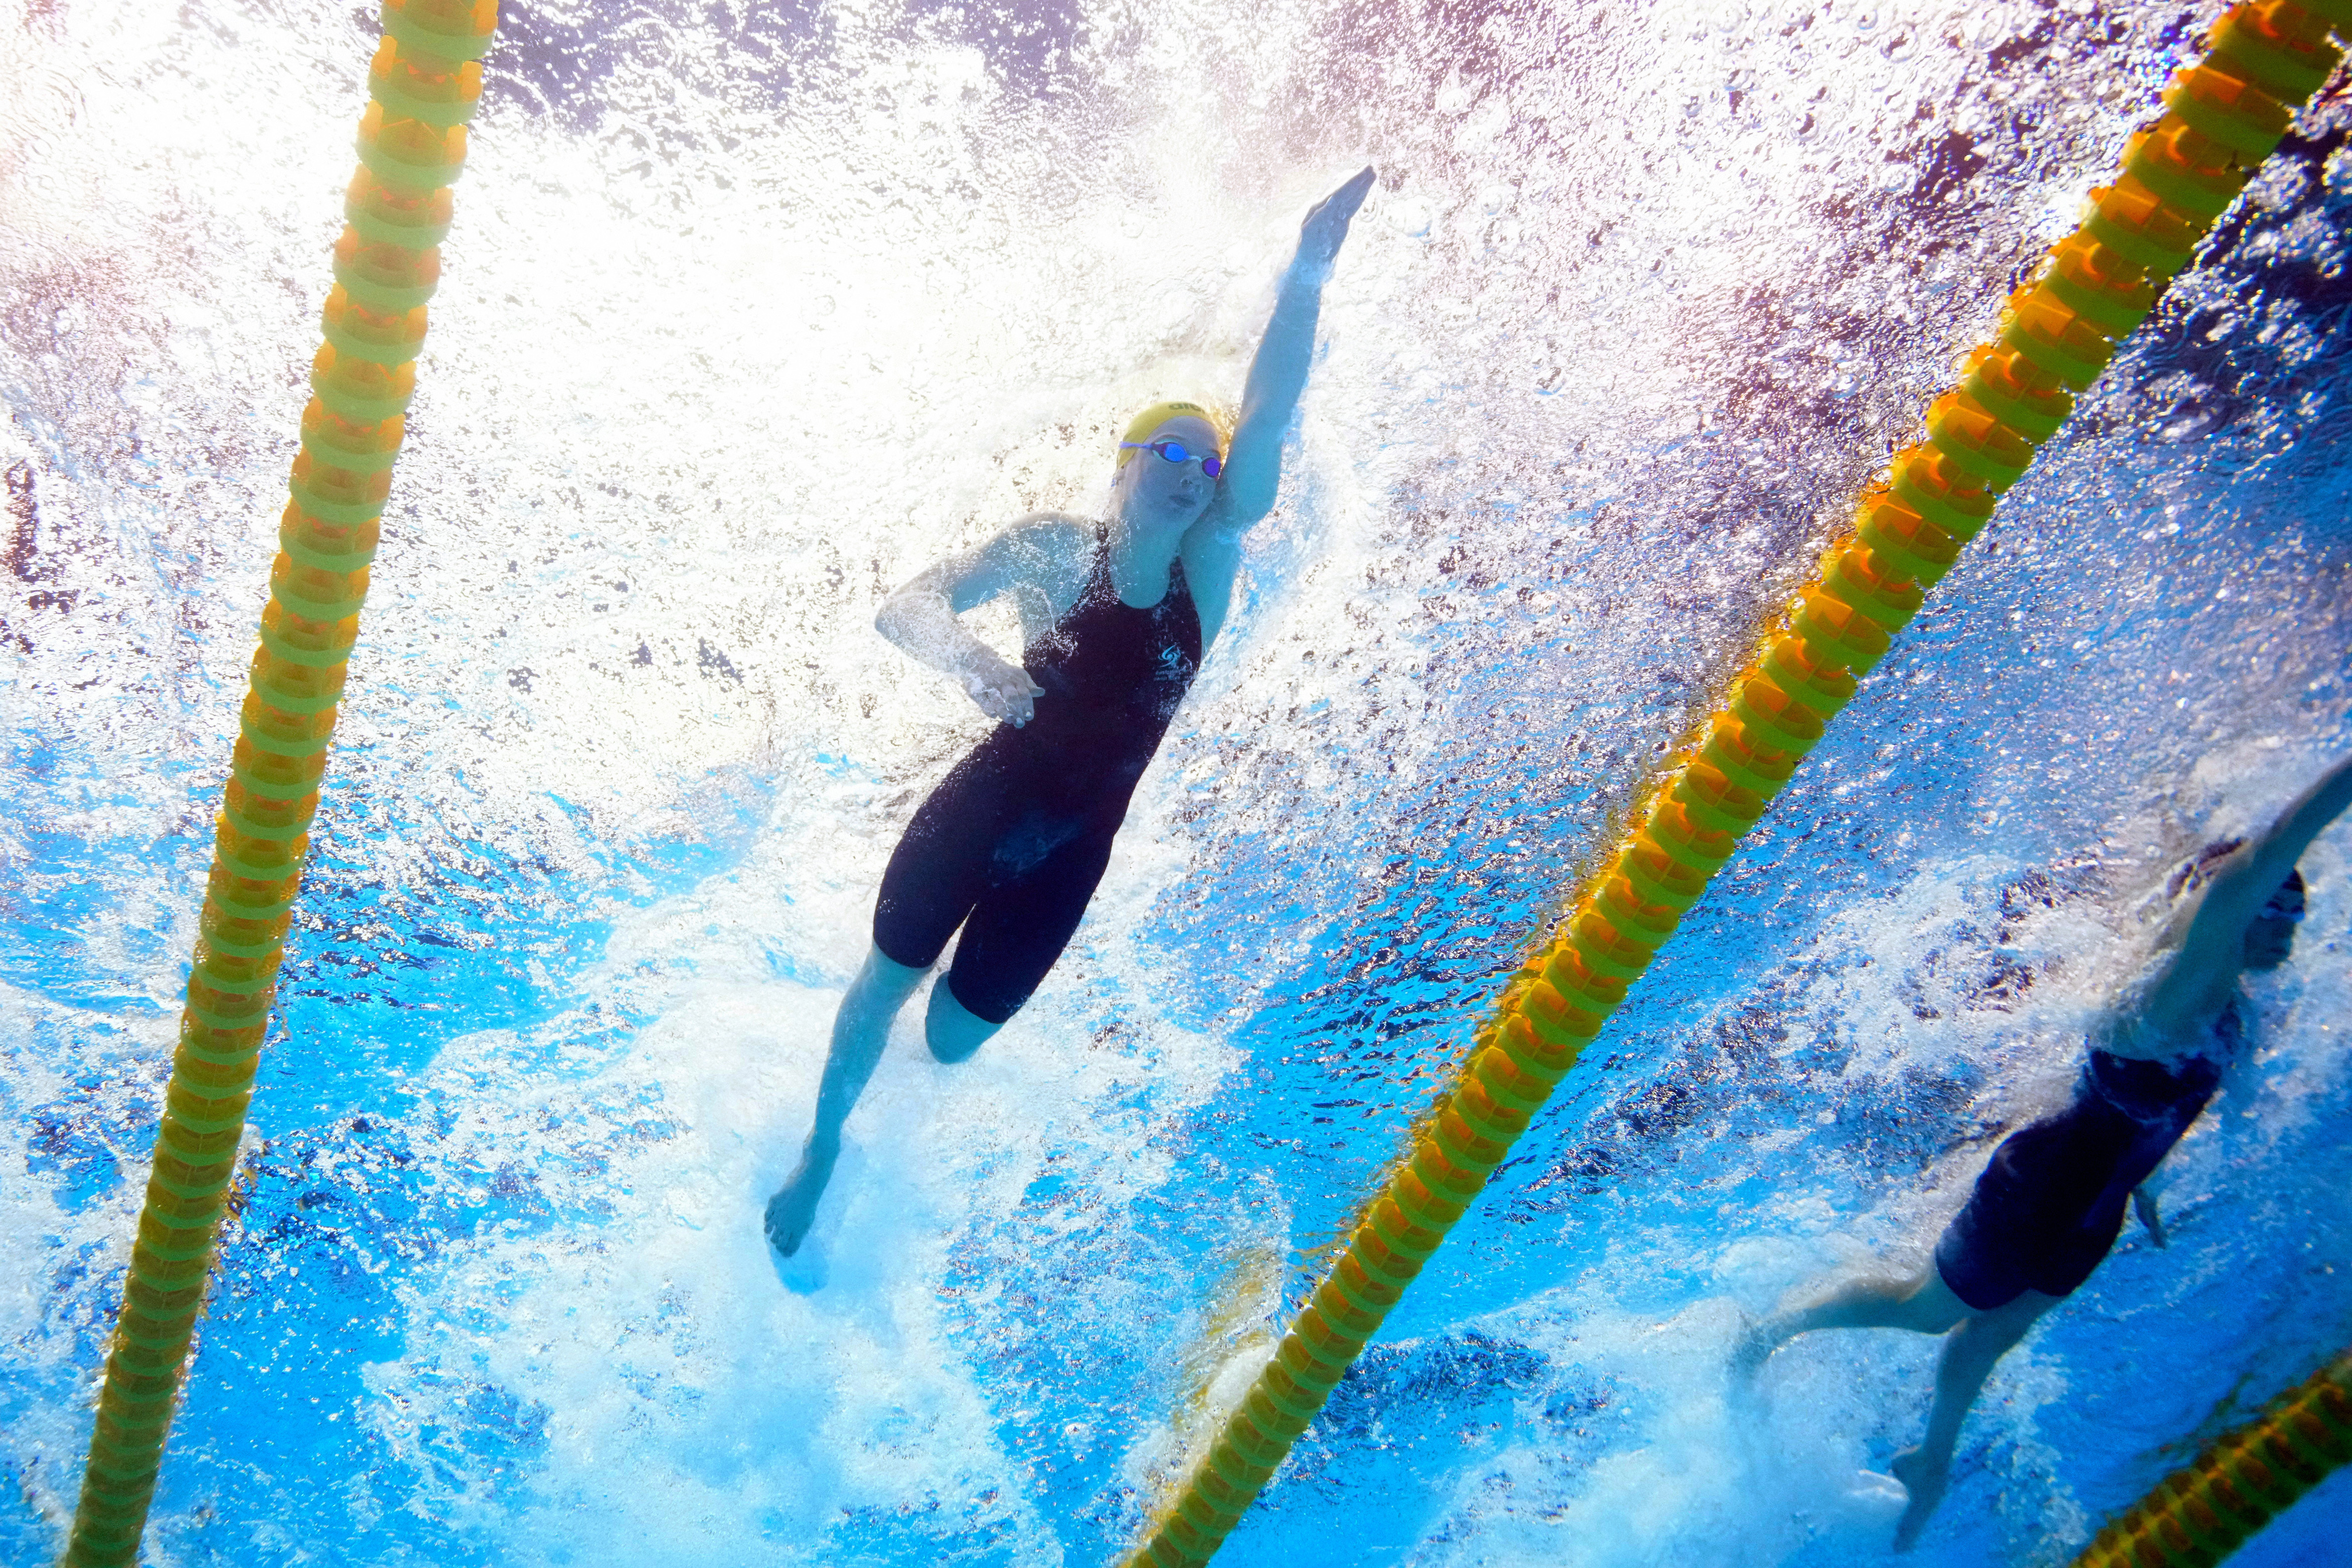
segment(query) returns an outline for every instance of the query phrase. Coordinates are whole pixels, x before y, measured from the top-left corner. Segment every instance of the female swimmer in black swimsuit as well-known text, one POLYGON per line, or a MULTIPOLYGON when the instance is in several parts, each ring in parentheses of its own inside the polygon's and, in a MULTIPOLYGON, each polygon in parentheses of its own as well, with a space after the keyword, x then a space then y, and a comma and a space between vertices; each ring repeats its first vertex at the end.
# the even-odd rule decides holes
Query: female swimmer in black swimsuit
POLYGON ((838 1008, 809 1138, 799 1168, 766 1206, 765 1233, 780 1255, 800 1247, 838 1156, 842 1126, 878 1060, 893 1019, 960 926, 964 932, 949 974, 932 989, 924 1026, 931 1054, 948 1064, 967 1058, 1024 1005, 1072 936, 1103 871, 1128 803, 1229 607, 1244 534, 1273 508, 1284 435, 1308 374, 1322 285, 1375 174, 1367 167, 1310 211, 1245 383, 1240 419, 1228 447, 1209 411, 1191 402, 1156 404, 1136 418, 1121 441, 1107 520, 1039 513, 920 574, 882 605, 877 628, 916 658, 955 678, 999 727, 920 805, 886 870, 877 904, 873 947, 838 1008), (1011 664, 965 629, 955 616, 1005 594, 1015 598, 1025 636, 1022 663, 1011 664))
POLYGON ((2236 1005, 2241 972, 2274 970, 2291 955, 2294 929, 2305 911, 2305 887, 2295 863, 2315 837, 2352 803, 2352 756, 2335 764, 2255 839, 2215 845, 2179 879, 2179 896, 2140 986, 2097 1029, 2073 1100, 2066 1108, 2012 1133, 1998 1147, 1967 1202, 1942 1235, 1929 1267, 1911 1278, 1853 1278, 1786 1305, 1744 1337, 1737 1363, 1751 1373, 1787 1339, 1819 1329, 1890 1327, 1946 1335, 1926 1437, 1889 1465, 1909 1496, 1894 1544, 1907 1551, 1942 1497, 1961 1423, 1994 1364, 2040 1317, 2085 1280, 2115 1243, 2127 1203, 2136 1205, 2159 1247, 2164 1237, 2153 1201, 2138 1190, 2210 1100, 2241 1034, 2236 1005))

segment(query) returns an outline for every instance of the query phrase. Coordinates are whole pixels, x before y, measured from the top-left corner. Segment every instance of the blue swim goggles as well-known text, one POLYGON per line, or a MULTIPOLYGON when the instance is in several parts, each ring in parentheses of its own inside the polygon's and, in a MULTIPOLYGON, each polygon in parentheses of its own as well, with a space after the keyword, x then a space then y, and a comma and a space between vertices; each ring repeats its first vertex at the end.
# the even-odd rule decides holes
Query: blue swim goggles
POLYGON ((1199 458, 1203 476, 1213 479, 1220 474, 1223 466, 1220 458, 1212 453, 1194 453, 1180 442, 1171 438, 1149 443, 1122 442, 1121 450, 1132 448, 1149 450, 1171 464, 1181 464, 1199 458))

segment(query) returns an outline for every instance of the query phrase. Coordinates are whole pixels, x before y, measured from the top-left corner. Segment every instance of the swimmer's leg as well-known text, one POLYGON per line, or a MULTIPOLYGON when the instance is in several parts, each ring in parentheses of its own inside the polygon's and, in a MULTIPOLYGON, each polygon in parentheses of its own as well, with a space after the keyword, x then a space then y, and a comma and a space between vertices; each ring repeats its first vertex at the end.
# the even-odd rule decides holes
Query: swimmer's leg
POLYGON ((927 1009, 925 1030, 927 1042, 934 1058, 944 1064, 956 1064, 967 1059, 1004 1026, 975 1016, 956 998, 950 983, 944 979, 933 988, 927 1009))
POLYGON ((812 1129, 799 1168, 767 1205, 765 1229, 776 1251, 789 1258, 803 1241, 839 1154, 841 1129, 884 1050, 892 1021, 987 886, 989 863, 1002 826, 1007 773, 992 740, 964 757, 918 809, 888 861, 877 898, 872 948, 837 1011, 812 1129))
POLYGON ((819 1086, 814 1125, 798 1168, 766 1206, 765 1229, 769 1241, 781 1255, 791 1256, 804 1238, 838 1157, 842 1127, 878 1062, 894 1019, 927 971, 890 960, 877 948, 871 948, 865 963, 845 994, 834 1022, 829 1051, 819 1086))
POLYGON ((1818 1287, 1784 1303, 1781 1308, 1747 1331, 1734 1353, 1733 1366, 1742 1375, 1753 1374, 1780 1346, 1797 1335, 1826 1329, 1898 1328, 1922 1333, 1941 1334, 1969 1316, 1971 1310, 1949 1288, 1932 1258, 1924 1270, 1906 1276, 1880 1273, 1859 1273, 1824 1289, 1818 1287))
POLYGON ((2060 1299, 2029 1289, 2005 1306, 1969 1315, 1948 1339, 1938 1366, 1936 1393, 1926 1435, 1919 1446, 1895 1456, 1888 1468, 1909 1493, 1909 1502, 1896 1527, 1894 1544, 1898 1552, 1910 1550, 1946 1491, 1950 1464, 1962 1423, 1997 1360, 2018 1343, 2038 1318, 2060 1299))
POLYGON ((965 1061, 1023 1007, 1073 937, 1108 861, 1116 823, 1108 827, 1089 826, 1020 872, 992 884, 980 896, 966 924, 950 972, 932 990, 927 1018, 926 1036, 934 1058, 946 1064, 965 1061))

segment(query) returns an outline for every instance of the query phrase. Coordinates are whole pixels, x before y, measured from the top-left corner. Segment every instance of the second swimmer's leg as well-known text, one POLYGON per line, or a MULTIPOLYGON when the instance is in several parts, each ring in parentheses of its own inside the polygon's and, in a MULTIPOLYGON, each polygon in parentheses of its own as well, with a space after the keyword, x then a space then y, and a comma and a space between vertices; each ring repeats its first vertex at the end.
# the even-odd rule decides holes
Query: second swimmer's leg
POLYGON ((1932 1259, 1924 1271, 1907 1276, 1877 1271, 1857 1273, 1795 1295, 1769 1317, 1750 1324, 1736 1344, 1731 1359, 1732 1373, 1743 1379, 1754 1376, 1776 1350, 1795 1336, 1825 1329, 1898 1328, 1927 1334, 1941 1334, 1964 1319, 1971 1310, 1950 1290, 1932 1259))
POLYGON ((2013 1300, 2035 1276, 2030 1264, 2035 1220, 2052 1184, 2045 1174, 2048 1150, 2065 1142, 2063 1117, 2040 1121, 2003 1139, 1975 1184, 1969 1200, 1948 1225, 1926 1269, 1906 1278, 1859 1275, 1825 1292, 1795 1299, 1748 1331, 1734 1358, 1737 1368, 1751 1373, 1782 1343, 1798 1334, 1826 1328, 1895 1327, 1940 1335, 1974 1314, 2013 1300))
POLYGON ((1963 1421, 1996 1362, 2021 1341, 2032 1325, 2060 1299, 2028 1289, 2006 1305, 1969 1317, 1946 1342, 1938 1366, 1935 1396, 1927 1432, 1920 1445, 1895 1456, 1888 1468, 1905 1486, 1909 1500, 1895 1534, 1895 1551, 1909 1552, 1946 1491, 1950 1465, 1963 1421))
POLYGON ((1797 1335, 1826 1329, 1899 1328, 1927 1334, 1941 1334, 1961 1321, 1971 1310, 1950 1290, 1932 1260, 1923 1271, 1908 1275, 1865 1271, 1803 1293, 1750 1329, 1743 1338, 1738 1359, 1742 1370, 1753 1370, 1779 1346, 1797 1335))

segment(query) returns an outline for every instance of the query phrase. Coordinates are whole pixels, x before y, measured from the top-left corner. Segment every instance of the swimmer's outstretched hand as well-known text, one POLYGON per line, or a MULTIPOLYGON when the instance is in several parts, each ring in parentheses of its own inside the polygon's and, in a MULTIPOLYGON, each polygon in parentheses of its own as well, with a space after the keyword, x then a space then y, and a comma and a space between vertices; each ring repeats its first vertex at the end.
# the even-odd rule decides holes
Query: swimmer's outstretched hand
POLYGON ((961 678, 967 692, 987 716, 1022 728, 1034 716, 1034 699, 1045 690, 1034 682, 1024 668, 992 655, 985 668, 966 669, 961 678))
POLYGON ((1323 267, 1333 262, 1347 235, 1350 222, 1362 205, 1376 178, 1376 169, 1368 165, 1309 210, 1302 223, 1299 258, 1323 267))

